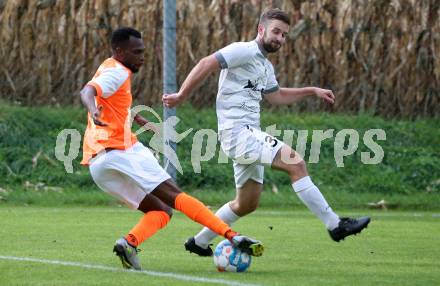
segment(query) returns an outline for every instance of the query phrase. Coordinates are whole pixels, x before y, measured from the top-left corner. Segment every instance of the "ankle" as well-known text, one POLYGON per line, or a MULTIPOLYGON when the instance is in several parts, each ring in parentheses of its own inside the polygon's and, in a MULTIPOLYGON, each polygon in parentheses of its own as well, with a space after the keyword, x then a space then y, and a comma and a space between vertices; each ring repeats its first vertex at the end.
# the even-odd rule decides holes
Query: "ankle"
POLYGON ((236 232, 230 229, 230 230, 227 231, 224 235, 225 238, 231 241, 234 236, 238 235, 240 234, 236 232))
POLYGON ((132 234, 128 234, 125 238, 125 239, 129 245, 135 248, 137 247, 139 243, 138 242, 137 238, 132 234))

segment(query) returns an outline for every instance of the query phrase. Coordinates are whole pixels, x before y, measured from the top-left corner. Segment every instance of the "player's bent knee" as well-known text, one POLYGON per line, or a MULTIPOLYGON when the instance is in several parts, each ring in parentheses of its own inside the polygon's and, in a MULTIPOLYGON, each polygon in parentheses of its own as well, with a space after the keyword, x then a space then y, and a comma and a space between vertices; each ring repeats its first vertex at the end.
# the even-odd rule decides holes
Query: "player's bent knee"
POLYGON ((306 163, 302 158, 302 160, 298 162, 298 163, 294 165, 297 171, 300 172, 307 172, 307 168, 306 163))
POLYGON ((256 203, 251 202, 243 203, 238 203, 238 201, 235 205, 234 212, 239 216, 243 216, 251 213, 255 211, 258 207, 258 202, 256 203))
POLYGON ((252 213, 253 212, 257 209, 258 205, 259 204, 249 204, 247 205, 243 208, 246 214, 252 213))
POLYGON ((295 164, 288 165, 287 170, 286 170, 290 177, 302 177, 306 175, 307 175, 307 170, 306 163, 303 159, 295 164))
POLYGON ((248 212, 250 213, 255 211, 258 207, 258 203, 252 203, 254 204, 250 204, 248 207, 248 212))

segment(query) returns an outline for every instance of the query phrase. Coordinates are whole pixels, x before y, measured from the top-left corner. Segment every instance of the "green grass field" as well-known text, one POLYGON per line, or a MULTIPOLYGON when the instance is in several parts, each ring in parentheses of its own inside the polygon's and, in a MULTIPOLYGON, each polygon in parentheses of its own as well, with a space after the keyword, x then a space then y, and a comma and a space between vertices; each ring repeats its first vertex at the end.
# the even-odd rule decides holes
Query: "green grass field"
MULTIPOLYGON (((245 273, 218 273, 211 259, 190 255, 183 250, 183 242, 201 228, 177 212, 168 227, 144 244, 140 256, 144 268, 143 272, 124 271, 111 251, 114 241, 129 230, 139 220, 140 214, 121 206, 95 186, 86 168, 79 166, 80 156, 73 161, 74 173, 67 173, 62 163, 55 158, 55 141, 62 129, 76 129, 82 134, 85 127, 85 109, 77 107, 22 107, 0 103, 0 286, 8 285, 201 285, 206 284, 243 286, 268 285, 440 285, 440 250, 438 241, 440 236, 440 132, 438 119, 388 120, 367 114, 353 115, 320 113, 312 114, 297 113, 288 108, 273 111, 265 110, 262 114, 262 126, 276 125, 283 130, 309 130, 305 160, 309 158, 313 130, 329 130, 355 129, 362 135, 367 129, 378 128, 385 130, 388 138, 380 143, 386 155, 379 165, 366 165, 361 163, 361 152, 368 151, 362 143, 354 154, 345 158, 345 168, 336 168, 334 154, 334 139, 323 141, 319 163, 308 163, 310 174, 329 202, 340 215, 372 215, 373 220, 370 227, 360 235, 338 244, 330 240, 320 221, 312 216, 292 192, 289 177, 282 173, 269 170, 265 173, 265 187, 261 202, 262 208, 254 214, 239 221, 234 227, 239 231, 262 240, 267 248, 263 257, 255 258, 249 271, 245 273), (368 203, 385 200, 388 211, 366 210, 368 203)), ((219 206, 235 196, 231 164, 218 164, 216 158, 202 164, 202 174, 194 173, 190 158, 194 132, 178 144, 178 153, 185 174, 178 176, 178 183, 183 189, 209 205, 219 206)), ((216 118, 213 108, 197 109, 187 105, 179 108, 178 115, 182 120, 178 127, 179 132, 209 128, 216 130, 216 118)), ((147 145, 152 134, 143 134, 138 138, 147 145)))
POLYGON ((266 246, 266 254, 253 260, 250 270, 245 273, 218 273, 214 267, 211 258, 201 258, 184 252, 182 242, 201 228, 178 212, 168 226, 141 246, 140 258, 145 272, 121 271, 119 261, 111 252, 114 241, 136 223, 141 214, 122 207, 67 207, 59 208, 37 207, 20 207, 4 205, 0 208, 1 225, 0 230, 0 285, 223 285, 438 285, 440 278, 440 250, 438 242, 440 235, 440 214, 431 212, 363 211, 345 211, 340 215, 355 215, 370 214, 373 219, 369 228, 360 235, 339 243, 332 242, 319 221, 303 208, 292 210, 261 209, 252 215, 242 219, 235 225, 235 229, 262 240, 266 246))

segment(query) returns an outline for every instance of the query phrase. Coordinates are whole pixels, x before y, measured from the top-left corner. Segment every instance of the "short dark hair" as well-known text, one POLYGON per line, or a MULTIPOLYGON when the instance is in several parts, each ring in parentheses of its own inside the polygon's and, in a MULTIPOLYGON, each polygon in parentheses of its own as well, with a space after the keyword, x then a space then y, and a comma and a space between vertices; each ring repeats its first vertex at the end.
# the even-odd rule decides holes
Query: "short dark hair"
POLYGON ((131 35, 132 36, 140 39, 142 37, 140 32, 135 29, 128 27, 122 27, 113 31, 111 38, 111 43, 112 49, 116 49, 116 47, 118 47, 129 41, 131 35))
POLYGON ((279 20, 289 25, 290 25, 290 21, 289 17, 287 13, 278 8, 272 8, 274 9, 269 9, 263 12, 260 18, 259 24, 263 24, 264 25, 266 24, 268 20, 275 20, 273 19, 279 20))

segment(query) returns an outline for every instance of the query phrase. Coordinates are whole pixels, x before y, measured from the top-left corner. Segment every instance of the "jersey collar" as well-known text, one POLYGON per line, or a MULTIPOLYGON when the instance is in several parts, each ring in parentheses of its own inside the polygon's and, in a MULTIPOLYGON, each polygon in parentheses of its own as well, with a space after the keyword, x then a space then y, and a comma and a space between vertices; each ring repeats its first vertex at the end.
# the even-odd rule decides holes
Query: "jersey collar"
POLYGON ((258 42, 256 38, 254 41, 255 41, 260 51, 263 55, 264 56, 266 57, 268 53, 264 48, 259 42, 259 40, 258 42))

